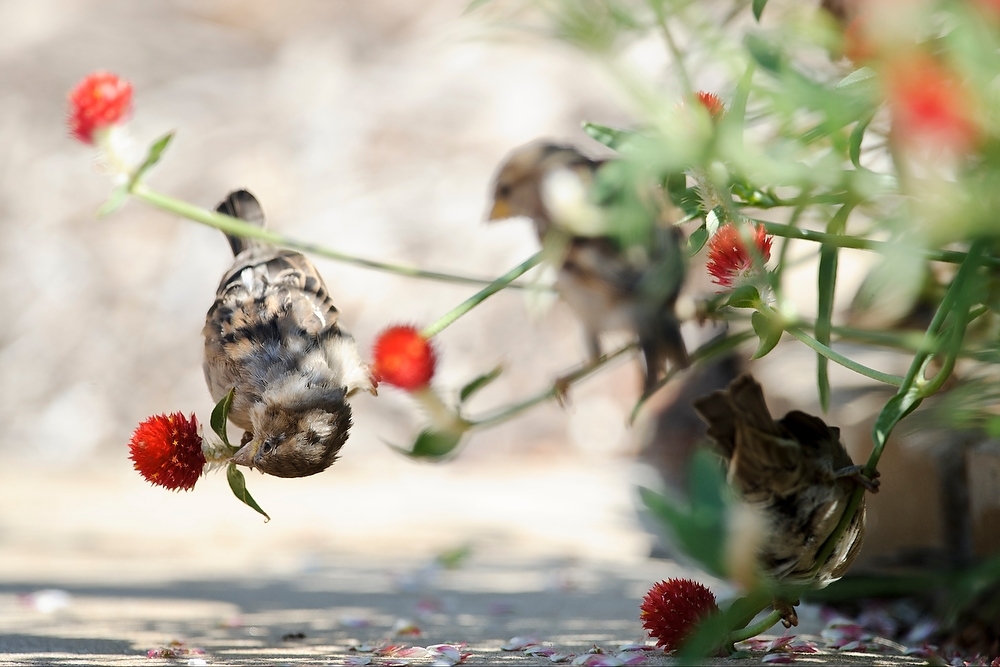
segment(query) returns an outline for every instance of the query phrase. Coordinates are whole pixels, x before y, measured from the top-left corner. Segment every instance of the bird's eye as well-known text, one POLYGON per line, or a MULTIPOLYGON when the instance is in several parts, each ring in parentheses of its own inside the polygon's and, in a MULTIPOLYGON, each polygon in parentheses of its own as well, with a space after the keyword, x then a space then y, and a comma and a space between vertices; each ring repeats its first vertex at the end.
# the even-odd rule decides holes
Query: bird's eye
POLYGON ((505 199, 509 197, 511 193, 511 189, 510 185, 505 185, 498 186, 497 193, 497 197, 501 199, 505 199))
POLYGON ((273 444, 269 441, 265 441, 262 446, 262 453, 267 454, 271 452, 273 448, 273 444))

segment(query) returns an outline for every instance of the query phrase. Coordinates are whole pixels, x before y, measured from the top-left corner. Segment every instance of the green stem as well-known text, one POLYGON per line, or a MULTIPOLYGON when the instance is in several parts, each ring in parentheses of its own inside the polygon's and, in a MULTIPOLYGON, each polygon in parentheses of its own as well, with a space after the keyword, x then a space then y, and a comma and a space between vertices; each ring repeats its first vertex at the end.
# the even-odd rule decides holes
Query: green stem
POLYGON ((603 355, 596 360, 584 365, 555 381, 550 388, 518 403, 511 405, 483 418, 466 420, 474 427, 490 426, 504 421, 542 402, 562 395, 568 387, 585 378, 598 370, 609 362, 636 348, 636 343, 630 343, 613 352, 603 355))
POLYGON ((441 317, 436 321, 422 330, 421 335, 428 340, 434 336, 487 299, 510 284, 516 279, 535 266, 541 261, 542 255, 540 251, 509 271, 489 285, 441 317))
POLYGON ((782 617, 779 611, 774 610, 758 623, 746 627, 742 629, 731 632, 727 637, 727 643, 734 643, 746 640, 756 636, 764 632, 774 626, 782 617))
MULTIPOLYGON (((461 284, 490 285, 493 281, 474 277, 428 271, 413 267, 382 262, 352 256, 315 244, 294 239, 217 212, 207 210, 189 203, 152 190, 142 183, 136 183, 130 193, 138 199, 154 207, 220 230, 225 233, 258 240, 369 269, 387 272, 409 277, 428 279, 461 284)), ((512 282, 509 287, 521 289, 546 289, 512 282)))
MULTIPOLYGON (((863 472, 867 477, 872 478, 890 434, 898 423, 915 409, 929 393, 924 390, 937 390, 950 372, 951 366, 946 365, 931 384, 922 381, 922 374, 940 346, 938 340, 939 334, 947 318, 965 292, 968 283, 984 259, 985 241, 977 240, 972 243, 966 256, 941 302, 925 333, 923 350, 914 356, 909 369, 896 394, 885 406, 876 419, 872 433, 874 445, 863 472)), ((813 574, 819 571, 833 552, 842 535, 852 521, 861 504, 866 489, 859 485, 852 495, 840 521, 817 554, 813 574)), ((953 336, 964 337, 964 329, 959 332, 959 326, 967 324, 970 304, 966 299, 953 336)))
MULTIPOLYGON (((879 252, 887 252, 893 247, 894 243, 885 241, 877 241, 844 235, 832 234, 793 227, 786 224, 753 219, 757 223, 762 223, 769 234, 781 237, 811 241, 842 248, 858 249, 879 252)), ((955 251, 935 250, 928 249, 922 252, 923 257, 928 260, 959 264, 965 261, 968 253, 955 251)), ((1000 258, 991 256, 983 256, 980 261, 984 264, 991 266, 1000 266, 1000 258)))
POLYGON ((899 376, 880 372, 850 359, 838 353, 829 347, 821 343, 798 328, 793 326, 786 326, 786 331, 824 357, 844 367, 868 378, 894 386, 900 386, 904 379, 899 376))
POLYGON ((689 99, 693 98, 695 91, 692 81, 687 71, 684 61, 684 55, 674 39, 669 27, 666 16, 663 10, 662 2, 651 0, 650 4, 656 14, 660 29, 663 35, 666 44, 673 57, 676 64, 683 89, 685 97, 689 99))

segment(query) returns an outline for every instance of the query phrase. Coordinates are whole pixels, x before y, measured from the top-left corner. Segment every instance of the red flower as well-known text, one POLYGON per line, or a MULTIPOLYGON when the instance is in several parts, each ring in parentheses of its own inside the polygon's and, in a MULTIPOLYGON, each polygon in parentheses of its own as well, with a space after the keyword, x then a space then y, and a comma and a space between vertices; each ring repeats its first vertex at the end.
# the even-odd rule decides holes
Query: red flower
POLYGON ((670 579, 656 584, 647 592, 640 607, 640 618, 643 626, 652 638, 657 639, 657 646, 669 651, 677 649, 691 633, 699 621, 719 611, 715 597, 707 587, 695 581, 684 579, 670 579))
MULTIPOLYGON (((709 242, 709 248, 707 269, 714 278, 712 282, 725 287, 732 287, 735 281, 753 271, 753 262, 736 227, 731 224, 726 224, 719 229, 709 242)), ((765 262, 769 260, 773 238, 767 234, 763 225, 756 225, 753 239, 758 253, 765 262)))
POLYGON ((927 143, 961 152, 971 149, 978 140, 979 128, 974 118, 972 97, 966 87, 943 65, 929 56, 910 56, 887 67, 885 74, 887 93, 895 135, 907 143, 927 143))
POLYGON ((378 379, 406 390, 412 391, 426 387, 434 374, 436 359, 435 351, 428 340, 414 327, 410 325, 392 326, 383 331, 376 340, 373 353, 374 359, 374 371, 378 379))
POLYGON ((89 74, 69 93, 70 109, 68 123, 71 134, 84 143, 94 143, 93 134, 97 131, 120 122, 131 112, 132 88, 130 83, 109 72, 100 71, 89 74))
POLYGON ((198 431, 198 423, 193 414, 187 419, 180 412, 169 415, 158 415, 150 417, 139 425, 129 442, 130 456, 136 470, 149 482, 173 490, 191 490, 202 473, 206 461, 202 448, 202 439, 198 431))
POLYGON ((713 120, 719 119, 725 111, 725 107, 721 99, 715 94, 703 91, 698 91, 696 95, 697 100, 702 104, 709 113, 713 120))

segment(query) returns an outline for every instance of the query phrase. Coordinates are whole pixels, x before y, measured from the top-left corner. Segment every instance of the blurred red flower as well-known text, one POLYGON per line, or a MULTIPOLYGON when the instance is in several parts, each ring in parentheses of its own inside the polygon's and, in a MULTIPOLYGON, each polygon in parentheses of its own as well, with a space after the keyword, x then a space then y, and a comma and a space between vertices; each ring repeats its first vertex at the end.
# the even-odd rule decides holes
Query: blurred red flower
POLYGON ((198 431, 198 423, 193 413, 188 419, 180 412, 169 415, 158 415, 148 418, 138 426, 129 443, 130 458, 134 463, 134 467, 147 481, 171 490, 191 490, 201 475, 206 461, 202 448, 202 439, 198 431))
POLYGON ((71 134, 84 143, 94 144, 94 132, 123 121, 131 111, 132 85, 111 72, 99 71, 87 75, 69 94, 70 108, 68 123, 71 134))
POLYGON ((398 325, 384 330, 377 338, 373 349, 374 371, 379 380, 383 381, 409 391, 421 389, 427 386, 434 374, 436 362, 436 354, 430 343, 413 325, 398 325))
POLYGON ((719 611, 715 597, 707 587, 695 581, 684 579, 671 579, 655 584, 646 594, 640 607, 640 618, 643 626, 652 638, 657 639, 657 646, 669 651, 679 648, 701 620, 719 611))
MULTIPOLYGON (((753 270, 753 261, 743 242, 738 229, 733 224, 724 224, 709 241, 709 247, 707 269, 713 277, 713 282, 724 287, 731 287, 743 277, 753 270)), ((765 262, 769 260, 773 240, 762 224, 755 227, 753 240, 758 253, 765 262)))
POLYGON ((884 74, 887 97, 890 109, 894 136, 906 143, 924 143, 961 152, 971 149, 978 141, 980 129, 974 118, 974 101, 968 89, 948 68, 933 58, 925 55, 915 56, 909 55, 887 66, 884 74))
POLYGON ((725 107, 721 99, 713 93, 702 91, 698 91, 696 95, 697 100, 702 104, 709 113, 713 120, 720 118, 725 111, 725 107))

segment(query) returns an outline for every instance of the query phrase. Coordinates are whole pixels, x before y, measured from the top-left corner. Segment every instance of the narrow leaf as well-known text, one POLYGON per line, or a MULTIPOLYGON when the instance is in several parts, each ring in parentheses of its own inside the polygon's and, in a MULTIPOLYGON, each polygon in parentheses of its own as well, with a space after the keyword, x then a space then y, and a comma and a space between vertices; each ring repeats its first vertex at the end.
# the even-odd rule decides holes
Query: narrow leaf
MULTIPOLYGON (((831 324, 838 259, 837 248, 833 246, 823 245, 820 252, 818 279, 818 309, 815 330, 815 339, 825 346, 830 347, 831 329, 831 324)), ((829 409, 829 360, 825 356, 817 354, 817 379, 821 409, 825 412, 829 409)))
POLYGON ((708 239, 709 235, 706 225, 702 225, 688 236, 687 247, 687 257, 692 257, 701 251, 708 239))
POLYGON ((759 339, 759 345, 750 360, 758 359, 766 355, 777 345, 783 333, 783 329, 777 326, 775 322, 759 311, 755 311, 751 316, 751 323, 753 328, 759 339))
POLYGON ((597 141, 613 149, 618 150, 626 143, 630 140, 640 135, 634 131, 616 128, 597 123, 587 122, 583 122, 583 128, 586 134, 597 141))
POLYGON ((269 515, 260 507, 247 490, 244 476, 234 463, 230 463, 227 469, 227 477, 230 487, 235 495, 239 500, 265 517, 265 522, 271 521, 269 515))
POLYGON ((124 203, 128 196, 128 189, 124 186, 119 186, 112 191, 109 197, 98 210, 96 215, 99 219, 107 216, 119 209, 124 203))
POLYGON ((762 13, 767 3, 767 0, 753 0, 752 9, 755 19, 759 22, 761 18, 762 13))
POLYGON ((476 378, 467 384, 460 390, 459 399, 460 403, 464 403, 476 393, 487 386, 495 380, 502 374, 503 366, 498 366, 491 371, 476 378))
POLYGON ((174 133, 170 132, 157 140, 151 145, 144 161, 136 170, 131 177, 128 184, 128 189, 131 189, 144 175, 150 169, 160 160, 163 154, 173 138, 174 133))
POLYGON ((731 293, 726 305, 739 308, 755 308, 763 302, 756 287, 752 285, 744 285, 739 287, 731 293))
POLYGON ((212 429, 222 440, 227 446, 231 446, 228 440, 227 433, 227 425, 228 415, 231 409, 235 393, 235 388, 232 388, 216 405, 211 415, 210 424, 212 429))
POLYGON ((860 158, 861 145, 868 127, 874 117, 874 112, 861 118, 852 131, 849 138, 849 152, 850 160, 856 168, 861 169, 860 158))
POLYGON ((698 510, 706 507, 714 511, 723 512, 727 504, 728 492, 728 485, 718 457, 704 448, 698 448, 693 455, 689 469, 689 492, 693 509, 698 510))
POLYGON ((393 445, 389 445, 399 452, 412 458, 431 459, 441 459, 452 453, 461 441, 462 433, 458 432, 424 430, 418 436, 410 450, 393 445))
POLYGON ((768 42, 756 35, 748 35, 744 41, 752 57, 760 66, 769 71, 777 73, 783 68, 782 55, 779 49, 774 45, 768 42))

